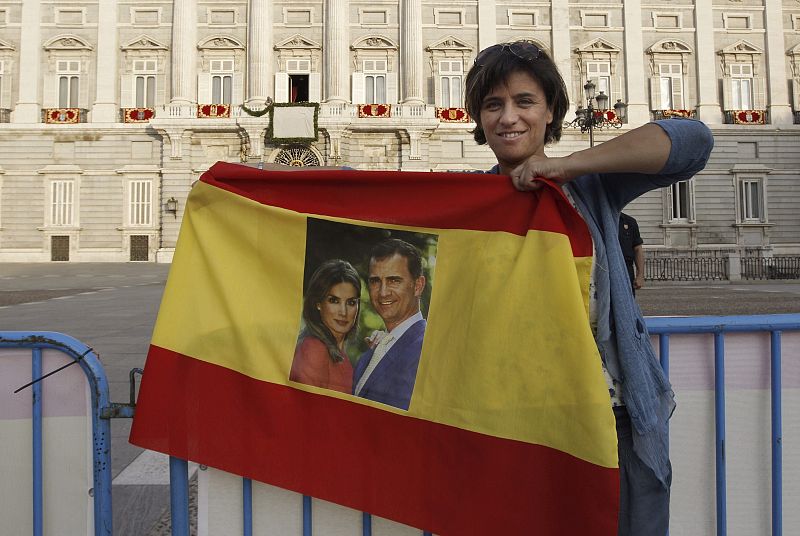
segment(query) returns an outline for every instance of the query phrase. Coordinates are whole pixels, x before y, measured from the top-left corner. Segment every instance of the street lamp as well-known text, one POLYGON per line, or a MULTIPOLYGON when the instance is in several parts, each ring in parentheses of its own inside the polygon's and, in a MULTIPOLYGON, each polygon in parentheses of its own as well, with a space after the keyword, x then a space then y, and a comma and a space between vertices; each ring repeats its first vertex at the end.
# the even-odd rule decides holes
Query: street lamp
POLYGON ((593 133, 594 129, 613 128, 620 128, 626 116, 627 105, 619 99, 613 106, 614 112, 607 108, 609 98, 602 90, 596 95, 596 85, 590 80, 583 85, 586 107, 579 106, 574 120, 564 123, 566 127, 580 128, 581 132, 589 132, 590 147, 594 146, 593 133), (597 108, 592 104, 596 101, 597 108))

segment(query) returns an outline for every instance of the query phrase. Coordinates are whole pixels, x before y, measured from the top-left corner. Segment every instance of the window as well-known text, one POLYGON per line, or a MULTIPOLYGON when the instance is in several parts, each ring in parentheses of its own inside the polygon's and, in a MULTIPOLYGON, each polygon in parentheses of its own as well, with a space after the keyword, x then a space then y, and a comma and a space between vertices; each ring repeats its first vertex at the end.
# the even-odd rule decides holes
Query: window
POLYGON ((388 14, 386 10, 359 9, 360 22, 362 26, 384 26, 388 24, 388 14))
POLYGON ((233 71, 234 61, 230 59, 228 60, 211 60, 210 65, 211 82, 212 96, 211 104, 232 104, 233 71))
POLYGON ((659 64, 660 84, 660 109, 665 110, 684 109, 682 87, 683 83, 682 78, 682 66, 679 64, 659 64))
POLYGON ((58 95, 58 105, 62 108, 75 108, 79 107, 79 85, 80 61, 57 61, 58 95))
POLYGON ((134 60, 134 67, 135 95, 135 106, 138 108, 152 108, 155 106, 156 84, 156 74, 157 72, 155 60, 134 60))
POLYGON ((207 22, 209 26, 226 26, 235 25, 236 21, 236 15, 237 13, 235 9, 207 9, 207 22))
POLYGON ((681 15, 676 13, 654 13, 652 15, 654 28, 663 29, 676 29, 682 27, 681 15))
POLYGON ((158 26, 161 21, 161 8, 131 8, 130 12, 131 14, 131 23, 135 26, 158 26))
POLYGON ((693 220, 692 213, 692 194, 690 181, 680 181, 670 186, 669 195, 670 200, 668 220, 673 223, 680 222, 688 222, 693 220))
POLYGON ((364 60, 363 67, 365 86, 365 99, 366 103, 387 103, 386 92, 386 60, 364 60))
POLYGON ((284 8, 284 23, 288 26, 300 26, 302 27, 311 26, 313 20, 312 11, 310 8, 302 8, 296 9, 288 8, 284 8))
POLYGON ((751 16, 747 14, 735 14, 723 13, 724 27, 728 30, 747 30, 752 29, 752 25, 751 16))
POLYGON ((440 26, 444 26, 448 27, 457 26, 462 26, 464 21, 464 13, 461 11, 445 10, 441 10, 435 7, 434 12, 435 25, 440 26))
POLYGON ((587 12, 581 11, 581 22, 583 27, 588 28, 604 28, 609 27, 609 13, 595 12, 587 12))
POLYGON ((742 177, 739 182, 739 200, 741 223, 755 223, 765 221, 764 207, 763 180, 759 177, 742 177))
POLYGON ((596 85, 596 96, 602 91, 609 98, 607 102, 612 103, 611 87, 610 64, 609 62, 591 62, 587 62, 587 77, 596 85))
POLYGON ((439 65, 441 88, 441 97, 440 102, 442 108, 459 107, 463 106, 462 97, 462 84, 463 64, 461 60, 446 60, 440 61, 439 65))
POLYGON ((50 224, 56 226, 68 226, 73 225, 74 181, 70 180, 56 180, 51 182, 51 213, 50 224))
POLYGON ((533 27, 537 25, 537 21, 538 11, 534 10, 508 10, 509 25, 517 27, 521 26, 528 27, 533 27))
POLYGON ((731 109, 738 110, 748 110, 753 108, 753 69, 751 64, 730 64, 731 84, 731 109))
POLYGON ((4 101, 3 97, 4 83, 4 63, 1 59, 0 62, 0 108, 4 107, 3 106, 4 101))
POLYGON ((134 180, 130 182, 129 207, 129 220, 131 225, 148 226, 152 224, 152 180, 134 180))

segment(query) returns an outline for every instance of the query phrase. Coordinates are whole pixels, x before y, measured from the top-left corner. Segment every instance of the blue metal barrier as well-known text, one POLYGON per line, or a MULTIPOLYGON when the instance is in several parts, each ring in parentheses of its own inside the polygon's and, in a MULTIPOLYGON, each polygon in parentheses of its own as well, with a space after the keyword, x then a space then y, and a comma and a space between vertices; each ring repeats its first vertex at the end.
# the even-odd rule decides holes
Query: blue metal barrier
POLYGON ((727 536, 726 468, 725 445, 725 395, 724 372, 724 334, 738 332, 770 332, 771 372, 771 418, 772 472, 771 477, 772 536, 782 536, 782 456, 781 375, 781 332, 800 330, 800 313, 779 315, 661 318, 648 318, 647 323, 649 333, 659 336, 662 366, 668 372, 669 336, 675 334, 714 334, 715 392, 716 507, 717 536, 727 536))
MULTIPOLYGON (((110 421, 101 415, 112 406, 109 402, 109 389, 105 374, 97 356, 88 346, 69 336, 53 332, 10 332, 0 331, 0 348, 23 348, 31 350, 32 368, 32 381, 42 378, 42 350, 47 349, 57 350, 73 359, 82 369, 90 386, 92 409, 94 530, 96 536, 112 536, 110 421)), ((32 390, 33 484, 33 536, 42 536, 44 529, 43 495, 42 394, 47 388, 47 379, 28 386, 32 390)))
MULTIPOLYGON (((714 334, 716 451, 717 536, 727 536, 726 496, 725 433, 724 337, 727 332, 767 332, 771 333, 772 469, 772 536, 782 536, 782 516, 781 383, 780 379, 781 363, 781 331, 800 331, 800 314, 773 315, 700 317, 669 317, 647 318, 647 326, 651 335, 658 335, 660 360, 663 370, 669 376, 669 349, 670 335, 681 334, 714 334)), ((170 481, 173 504, 187 500, 186 462, 172 457, 170 481), (175 498, 176 493, 183 494, 183 497, 175 498)), ((252 482, 248 479, 243 479, 244 508, 243 513, 245 536, 252 534, 252 482)), ((184 518, 177 520, 173 517, 172 536, 188 536, 188 509, 180 508, 179 513, 184 518)), ((311 497, 304 496, 303 501, 303 536, 311 535, 311 497)), ((363 513, 362 536, 372 536, 372 525, 370 513, 363 513)), ((422 532, 422 536, 429 536, 430 532, 422 532)))

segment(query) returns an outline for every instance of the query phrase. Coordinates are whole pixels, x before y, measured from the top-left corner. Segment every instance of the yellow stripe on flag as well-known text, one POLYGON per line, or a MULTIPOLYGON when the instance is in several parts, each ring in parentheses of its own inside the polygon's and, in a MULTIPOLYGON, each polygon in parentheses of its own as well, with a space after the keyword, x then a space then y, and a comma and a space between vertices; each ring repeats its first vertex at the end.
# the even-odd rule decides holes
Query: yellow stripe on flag
MULTIPOLYGON (((552 447, 604 467, 617 467, 616 436, 608 394, 600 369, 600 360, 588 325, 587 296, 591 258, 574 259, 567 236, 532 230, 524 237, 507 233, 448 229, 403 228, 439 234, 435 281, 416 384, 408 412, 344 394, 287 381, 300 325, 305 248, 306 216, 292 211, 266 206, 199 182, 193 190, 152 341, 155 345, 240 372, 253 378, 353 401, 389 411, 495 436, 552 447)), ((362 225, 377 225, 369 222, 350 222, 362 225)))

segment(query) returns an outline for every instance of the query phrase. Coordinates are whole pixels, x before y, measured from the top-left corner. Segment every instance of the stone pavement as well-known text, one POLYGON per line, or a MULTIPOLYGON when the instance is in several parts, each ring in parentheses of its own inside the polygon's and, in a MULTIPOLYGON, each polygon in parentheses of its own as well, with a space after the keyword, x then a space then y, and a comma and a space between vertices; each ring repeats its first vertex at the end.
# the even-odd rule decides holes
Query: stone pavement
MULTIPOLYGON (((0 264, 0 330, 57 331, 71 335, 92 347, 99 354, 108 376, 112 401, 127 402, 129 395, 128 371, 143 365, 169 266, 143 263, 63 263, 11 264, 0 264)), ((166 536, 169 532, 169 497, 167 466, 164 458, 127 444, 131 421, 116 418, 112 423, 112 459, 114 536, 166 536)), ((637 299, 646 315, 701 315, 756 314, 800 312, 800 281, 775 283, 731 284, 716 282, 705 284, 651 284, 637 293, 637 299)))

